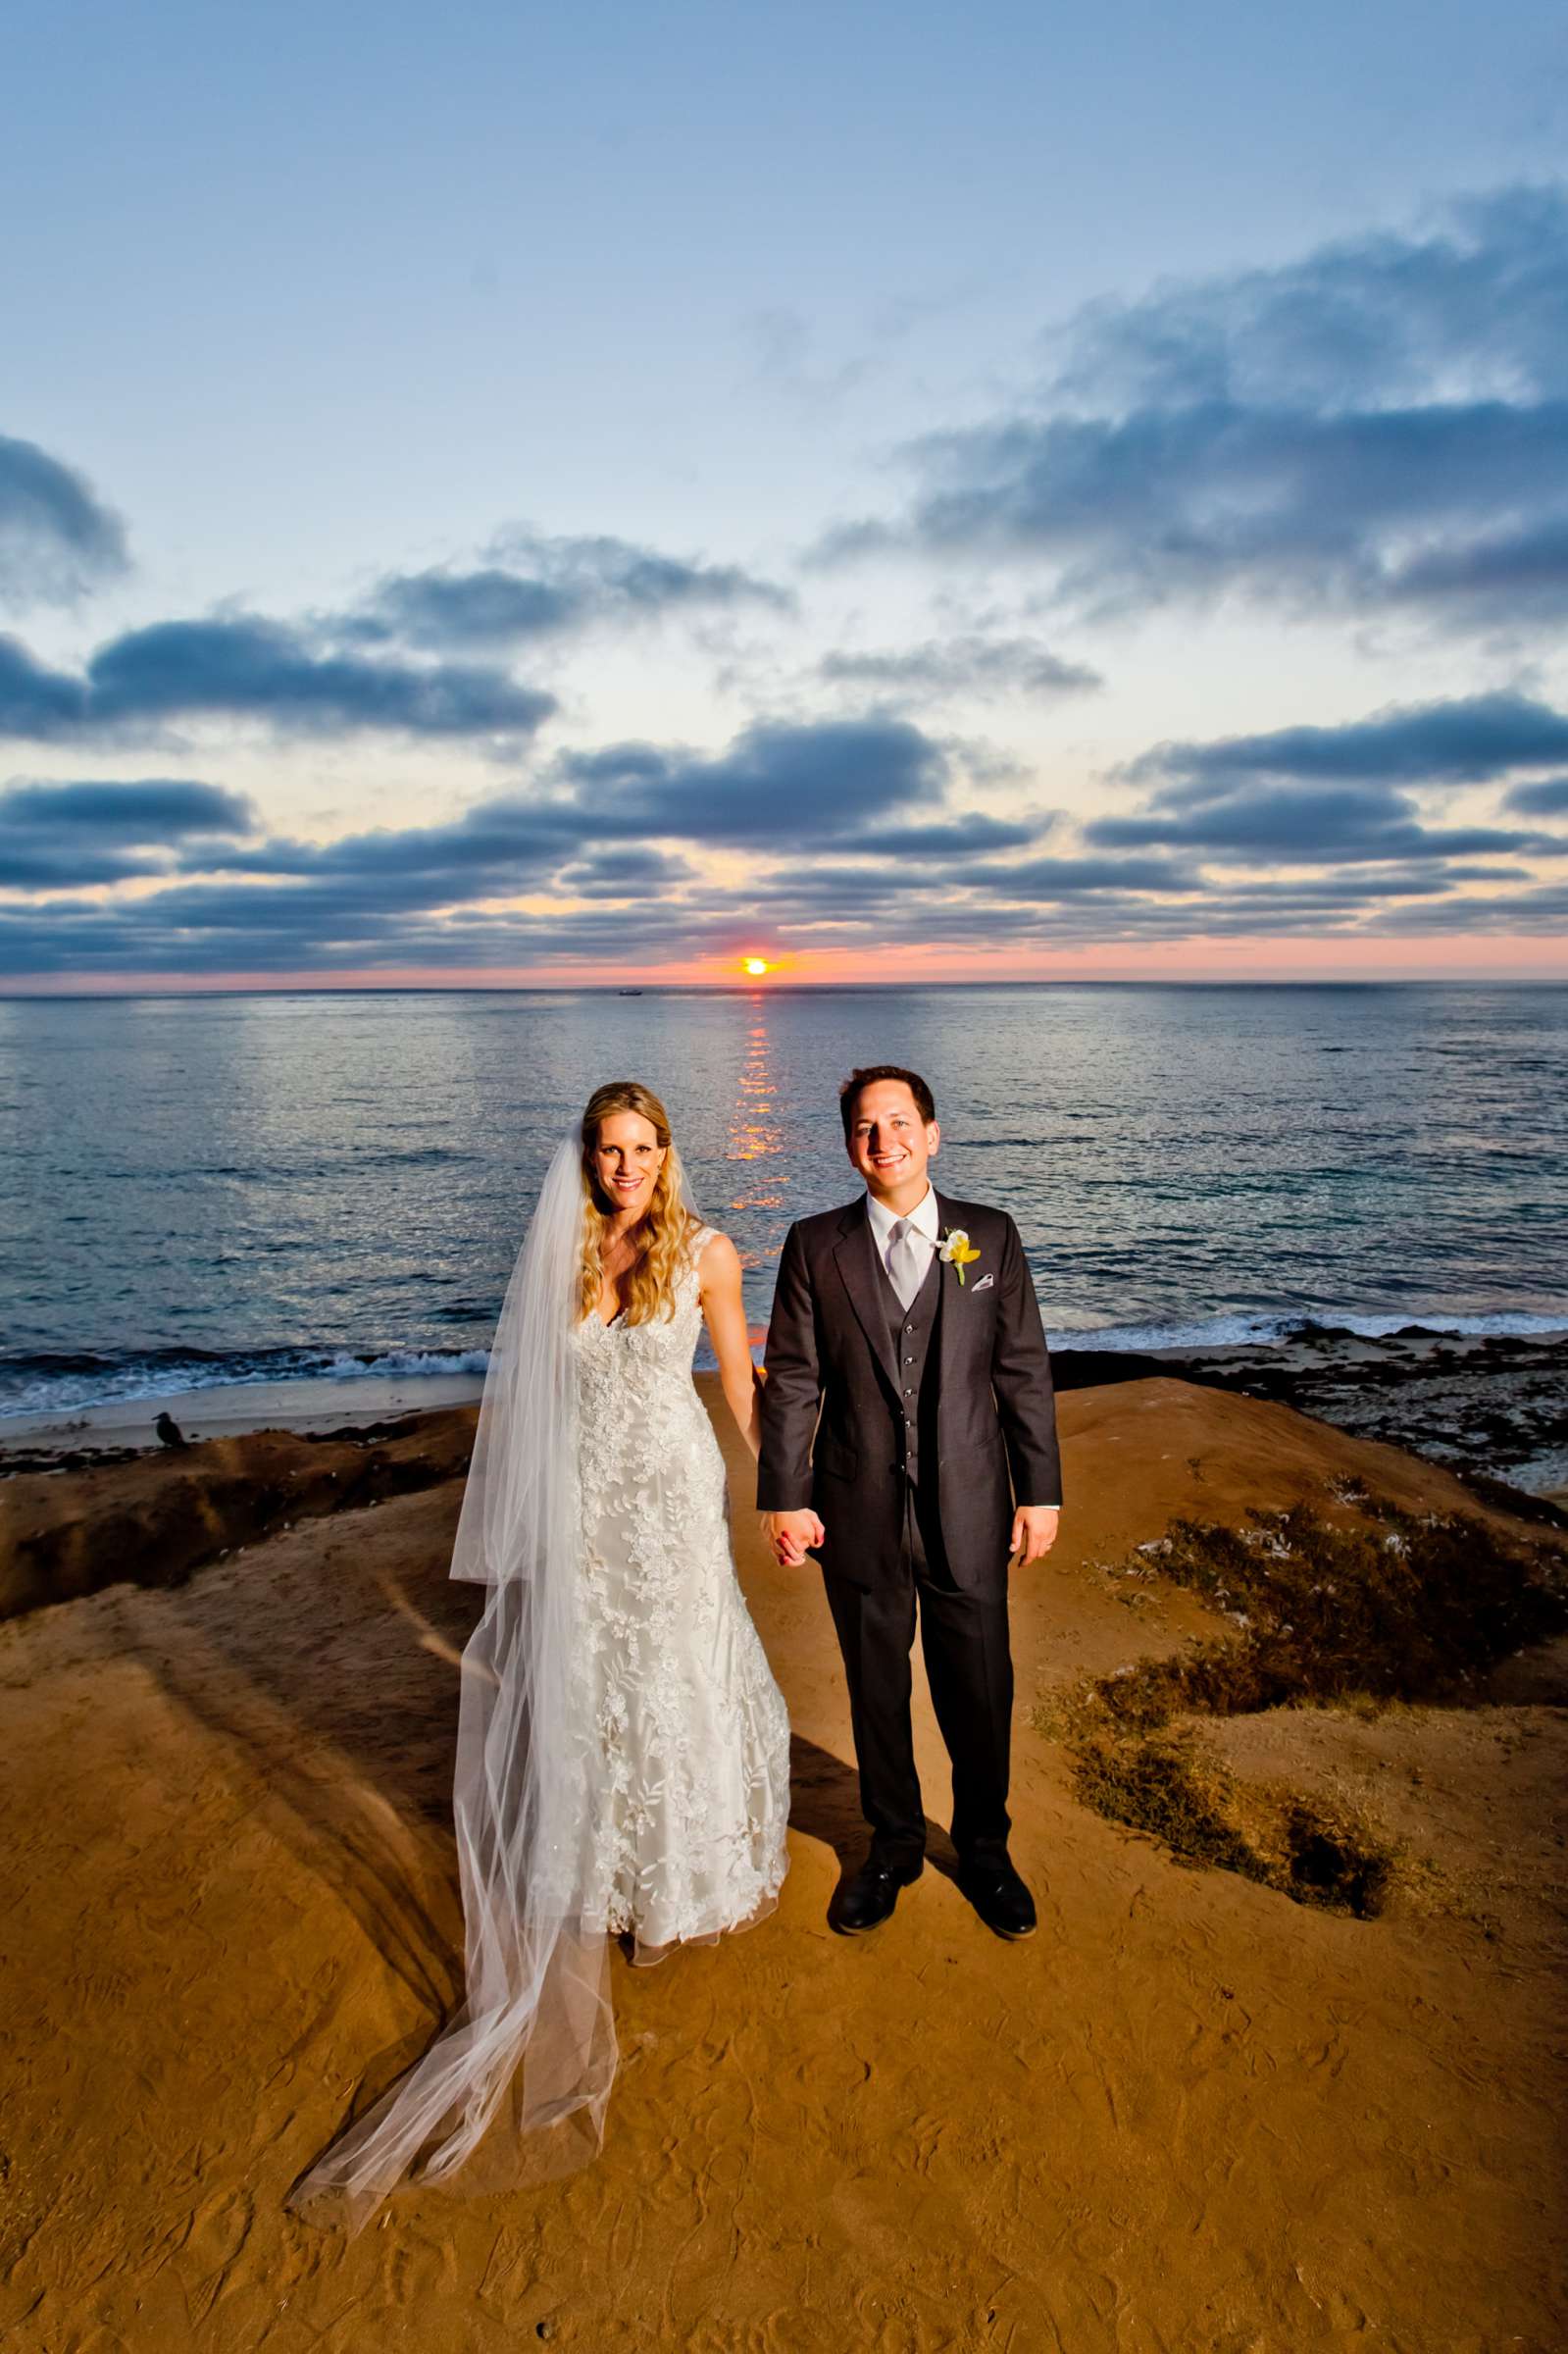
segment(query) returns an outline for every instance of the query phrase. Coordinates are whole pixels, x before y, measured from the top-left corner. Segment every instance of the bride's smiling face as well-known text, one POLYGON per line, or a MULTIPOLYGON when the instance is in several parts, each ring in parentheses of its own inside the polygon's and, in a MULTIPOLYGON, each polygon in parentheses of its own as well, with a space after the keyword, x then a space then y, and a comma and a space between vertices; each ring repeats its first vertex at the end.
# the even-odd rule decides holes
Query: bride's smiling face
POLYGON ((666 1152, 651 1122, 634 1111, 610 1113, 599 1126, 593 1153, 593 1163, 601 1198, 617 1211, 634 1217, 646 1212, 666 1152))

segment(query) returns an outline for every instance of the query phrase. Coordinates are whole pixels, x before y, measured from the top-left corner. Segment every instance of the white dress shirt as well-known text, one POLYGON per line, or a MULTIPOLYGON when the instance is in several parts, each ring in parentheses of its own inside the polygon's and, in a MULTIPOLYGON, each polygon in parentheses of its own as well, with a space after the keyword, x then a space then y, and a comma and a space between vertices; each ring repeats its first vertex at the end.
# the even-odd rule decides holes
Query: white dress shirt
POLYGON ((936 1252, 939 1241, 939 1216, 936 1193, 928 1183, 927 1193, 908 1213, 895 1212, 868 1191, 868 1208, 874 1241, 885 1271, 888 1271, 888 1253, 891 1230, 902 1214, 911 1230, 917 1250, 924 1249, 925 1256, 919 1261, 922 1282, 929 1272, 931 1254, 936 1252))

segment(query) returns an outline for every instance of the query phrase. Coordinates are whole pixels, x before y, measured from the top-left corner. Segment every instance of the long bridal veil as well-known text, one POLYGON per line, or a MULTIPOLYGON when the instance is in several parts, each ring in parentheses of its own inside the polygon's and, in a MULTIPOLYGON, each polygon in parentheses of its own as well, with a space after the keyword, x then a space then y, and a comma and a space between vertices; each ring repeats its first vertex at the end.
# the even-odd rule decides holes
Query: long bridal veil
POLYGON ((506 1293, 485 1381, 450 1573, 488 1587, 483 1612, 463 1655, 453 1817, 465 1921, 466 2001, 422 2059, 303 2176, 287 2203, 316 2220, 341 2221, 357 2231, 405 2174, 440 2183, 471 2159, 505 2106, 504 2147, 493 2152, 505 2175, 478 2167, 474 2186, 566 2171, 596 2153, 617 2060, 604 1926, 583 1918, 592 1795, 587 1752, 569 1724, 568 1698, 581 1601, 576 1376, 572 1356, 582 1211, 580 1142, 574 1133, 557 1150, 506 1293))

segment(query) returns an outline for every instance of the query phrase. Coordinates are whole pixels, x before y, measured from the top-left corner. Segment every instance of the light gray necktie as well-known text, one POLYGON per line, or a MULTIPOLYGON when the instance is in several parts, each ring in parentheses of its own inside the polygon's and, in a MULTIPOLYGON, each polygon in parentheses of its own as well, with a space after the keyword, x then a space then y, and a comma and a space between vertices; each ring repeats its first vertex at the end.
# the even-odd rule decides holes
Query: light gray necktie
POLYGON ((889 1232, 886 1261, 887 1271, 902 1307, 907 1309, 920 1288, 922 1278, 919 1262, 919 1251, 912 1224, 908 1219, 896 1219, 889 1232))

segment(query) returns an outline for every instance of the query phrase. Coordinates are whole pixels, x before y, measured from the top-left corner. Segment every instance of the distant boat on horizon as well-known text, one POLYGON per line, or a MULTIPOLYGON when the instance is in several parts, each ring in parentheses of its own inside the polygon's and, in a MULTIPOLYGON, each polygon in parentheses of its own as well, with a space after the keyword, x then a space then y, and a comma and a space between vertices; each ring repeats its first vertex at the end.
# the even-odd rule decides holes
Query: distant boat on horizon
POLYGON ((630 988, 624 987, 619 989, 618 994, 624 997, 640 997, 643 993, 642 988, 630 988))

